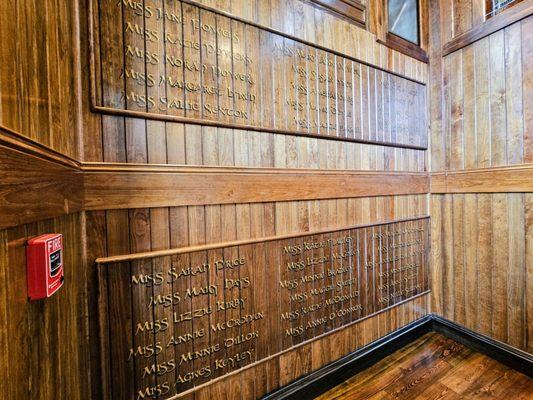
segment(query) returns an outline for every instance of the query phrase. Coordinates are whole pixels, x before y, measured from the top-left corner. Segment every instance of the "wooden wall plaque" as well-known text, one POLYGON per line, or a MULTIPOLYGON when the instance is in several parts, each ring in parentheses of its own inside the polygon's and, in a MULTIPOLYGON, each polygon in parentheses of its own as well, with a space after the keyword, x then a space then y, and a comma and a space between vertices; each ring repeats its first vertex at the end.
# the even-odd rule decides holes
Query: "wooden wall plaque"
POLYGON ((429 217, 330 231, 321 231, 306 235, 243 241, 234 244, 212 245, 191 249, 179 249, 166 256, 137 256, 113 258, 98 261, 100 333, 103 385, 110 398, 132 399, 155 398, 165 399, 194 390, 230 373, 256 364, 420 295, 429 291, 428 259, 429 241, 429 217))
POLYGON ((91 0, 91 46, 92 108, 95 112, 152 119, 297 135, 419 149, 427 149, 426 86, 422 83, 362 62, 348 56, 269 28, 260 26, 189 0, 152 0, 141 2, 134 0, 91 0))

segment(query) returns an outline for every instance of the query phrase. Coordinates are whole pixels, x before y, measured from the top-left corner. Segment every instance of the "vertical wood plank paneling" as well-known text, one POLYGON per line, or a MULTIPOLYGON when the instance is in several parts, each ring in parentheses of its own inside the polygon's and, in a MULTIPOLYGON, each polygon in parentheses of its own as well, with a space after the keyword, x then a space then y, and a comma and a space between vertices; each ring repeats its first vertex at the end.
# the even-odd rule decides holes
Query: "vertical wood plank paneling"
MULTIPOLYGON (((54 387, 60 387, 55 396, 60 399, 90 399, 102 392, 112 398, 135 397, 141 389, 162 382, 162 378, 146 372, 144 368, 193 350, 200 350, 205 342, 168 349, 154 357, 125 361, 131 348, 153 342, 153 333, 134 334, 136 323, 169 317, 172 311, 181 312, 181 306, 141 314, 144 320, 134 320, 144 297, 186 288, 176 286, 141 289, 125 278, 130 273, 152 273, 169 269, 166 263, 137 262, 121 265, 119 270, 100 272, 92 268, 92 261, 99 256, 231 240, 329 228, 425 214, 425 200, 416 196, 382 197, 378 198, 183 207, 94 212, 0 231, 0 265, 17 265, 12 269, 1 268, 0 280, 16 284, 0 291, 0 312, 10 324, 0 335, 0 343, 10 343, 4 355, 6 363, 15 359, 15 367, 0 372, 0 391, 7 398, 53 398, 54 387), (51 230, 62 231, 68 238, 69 292, 44 304, 27 304, 25 294, 13 288, 25 287, 23 244, 28 236, 51 230), (89 369, 89 358, 95 355, 89 336, 102 334, 108 319, 94 314, 97 301, 106 302, 110 314, 122 313, 131 318, 131 326, 114 327, 124 336, 136 338, 130 342, 117 343, 118 337, 99 344, 117 349, 101 365, 109 364, 109 370, 89 369), (86 287, 99 277, 108 281, 108 287, 86 287), (116 383, 110 393, 107 384, 111 378, 116 383), (132 381, 144 376, 137 388, 132 381)), ((84 161, 227 166, 231 165, 290 168, 423 170, 425 152, 255 132, 90 114, 87 99, 79 99, 75 94, 88 97, 87 0, 67 3, 56 0, 22 3, 9 0, 0 4, 0 36, 9 37, 17 30, 16 40, 0 42, 0 52, 6 62, 0 73, 0 122, 65 154, 76 157, 78 140, 84 143, 84 161)), ((316 111, 324 125, 321 129, 336 135, 387 140, 398 133, 398 139, 419 140, 403 130, 387 132, 394 109, 387 108, 395 78, 332 55, 327 56, 330 63, 300 62, 304 70, 324 73, 330 79, 325 96, 316 95, 316 99, 293 92, 282 54, 268 59, 263 64, 239 65, 234 59, 187 49, 186 58, 227 67, 261 76, 254 87, 230 80, 216 82, 247 93, 255 89, 265 105, 260 110, 243 100, 227 101, 250 110, 253 119, 289 128, 299 117, 310 117, 286 106, 290 95, 308 107, 311 100, 324 106, 324 112, 316 111), (363 132, 353 132, 346 126, 350 110, 364 123, 363 132)), ((260 396, 343 355, 428 312, 422 301, 414 301, 357 325, 246 372, 186 398, 248 398, 260 396)), ((390 69, 426 80, 419 64, 376 43, 373 35, 303 1, 203 0, 206 4, 380 65, 391 59, 390 69)), ((144 30, 156 30, 160 38, 167 33, 187 39, 210 41, 208 35, 192 29, 190 24, 158 23, 122 4, 105 0, 97 11, 106 15, 95 43, 106 42, 97 52, 106 47, 121 48, 126 40, 144 51, 162 53, 163 42, 151 40, 144 30), (127 22, 138 24, 140 31, 131 30, 127 22)), ((122 81, 122 64, 143 74, 170 75, 193 82, 193 75, 166 62, 154 65, 141 57, 116 53, 99 55, 106 61, 96 73, 109 90, 96 87, 97 98, 107 105, 148 110, 123 94, 140 88, 133 79, 122 81)), ((233 31, 243 39, 232 51, 248 52, 256 41, 262 43, 261 53, 272 52, 268 35, 258 34, 231 20, 202 11, 199 19, 233 31)), ((191 99, 200 94, 154 84, 145 94, 157 97, 164 95, 191 99)), ((276 291, 250 291, 250 308, 274 302, 276 291)), ((180 14, 181 6, 162 0, 145 0, 142 5, 180 14)), ((196 306, 212 305, 215 297, 190 300, 196 306)), ((273 354, 280 349, 276 342, 263 346, 262 352, 273 354)), ((250 268, 273 267, 264 260, 254 260, 250 268)), ((270 274, 269 288, 279 286, 279 275, 270 274)), ((198 262, 219 254, 197 254, 191 261, 198 262)), ((214 276, 191 281, 187 284, 206 285, 214 276)), ((278 324, 279 308, 275 303, 274 319, 262 322, 278 324)), ((308 78, 297 82, 309 87, 314 83, 308 78)), ((185 113, 176 109, 165 111, 179 116, 185 113)), ((201 83, 216 84, 204 75, 201 83)), ((169 53, 182 56, 172 45, 169 53)), ((290 40, 283 40, 290 47, 297 46, 290 40)), ((180 368, 174 377, 187 370, 180 368)))
MULTIPOLYGON (((491 156, 490 119, 489 86, 492 81, 489 59, 490 44, 488 38, 485 38, 473 45, 474 49, 475 71, 474 70, 475 102, 475 130, 473 138, 476 144, 476 161, 473 167, 487 167, 491 165, 491 156)), ((465 151, 470 152, 472 147, 468 147, 465 151)))
POLYGON ((522 60, 521 53, 521 33, 520 24, 516 23, 505 29, 504 33, 505 39, 505 62, 506 74, 505 78, 506 94, 507 136, 506 140, 507 146, 507 162, 510 164, 518 164, 523 162, 523 113, 522 90, 522 71, 521 64, 522 60))
POLYGON ((522 60, 522 70, 523 84, 522 88, 523 94, 524 114, 524 163, 533 163, 533 111, 527 105, 533 104, 533 70, 528 64, 533 58, 533 41, 531 41, 529 36, 533 30, 533 17, 529 17, 521 22, 521 42, 522 46, 521 50, 522 60))
POLYGON ((533 280, 533 263, 531 263, 533 255, 533 194, 529 193, 524 194, 525 210, 525 257, 526 261, 525 282, 525 295, 526 299, 525 304, 526 316, 526 341, 525 350, 530 353, 533 353, 533 323, 531 322, 533 318, 533 280))
MULTIPOLYGON (((7 321, 9 313, 8 280, 7 268, 0 268, 0 317, 2 321, 7 321)), ((0 264, 3 266, 8 265, 9 261, 8 252, 8 232, 4 230, 0 232, 0 264)), ((0 372, 0 393, 6 395, 10 395, 11 391, 11 385, 9 380, 10 368, 3 368, 0 372)), ((0 345, 7 350, 10 339, 7 328, 0 331, 0 345)), ((1 365, 8 365, 9 353, 6 351, 0 355, 0 361, 1 365)))
MULTIPOLYGON (((493 282, 494 262, 492 256, 492 246, 493 248, 492 235, 493 226, 492 223, 492 196, 489 194, 477 194, 477 200, 478 204, 477 209, 477 240, 476 247, 478 282, 477 294, 476 299, 478 307, 477 324, 476 329, 485 334, 491 336, 492 330, 491 317, 493 313, 493 282)), ((471 279, 475 279, 474 275, 471 279)))
MULTIPOLYGON (((527 349, 527 335, 524 331, 530 322, 526 308, 528 287, 526 283, 527 269, 523 266, 529 263, 526 237, 529 228, 527 202, 529 194, 511 193, 477 194, 457 194, 433 195, 434 202, 443 204, 441 213, 432 209, 433 221, 432 235, 436 235, 440 240, 434 240, 433 256, 443 255, 441 279, 437 279, 433 302, 438 310, 439 302, 443 303, 442 314, 472 329, 521 349, 527 349), (442 284, 442 297, 438 291, 442 284), (452 250, 453 258, 448 257, 452 250)), ((432 85, 430 95, 442 99, 444 110, 442 126, 437 111, 431 114, 431 126, 437 126, 437 135, 432 135, 431 163, 433 171, 457 170, 522 164, 529 161, 529 110, 529 74, 531 31, 523 28, 530 25, 530 18, 526 18, 442 58, 438 52, 432 53, 432 65, 442 60, 445 66, 443 76, 443 90, 437 85, 432 85), (445 136, 444 151, 440 151, 438 134, 445 136), (462 70, 458 69, 457 58, 462 58, 462 70), (458 95, 460 84, 463 92, 458 95), (461 100, 464 107, 460 109, 461 100)), ((471 27, 480 27, 483 3, 479 1, 457 2, 440 1, 441 16, 436 21, 444 43, 470 26, 464 11, 471 7, 472 14, 471 27), (451 31, 449 25, 453 19, 454 25, 451 31), (447 9, 450 15, 442 15, 447 9)))
POLYGON ((505 87, 505 61, 504 53, 505 47, 504 36, 504 32, 500 31, 490 36, 490 66, 491 78, 490 101, 491 106, 490 111, 491 121, 490 119, 491 133, 491 156, 492 160, 491 165, 494 166, 505 165, 507 161, 506 128, 506 121, 505 102, 506 98, 505 87))
POLYGON ((509 240, 508 244, 509 252, 508 287, 508 342, 513 346, 519 348, 525 348, 526 329, 525 310, 525 261, 525 241, 524 208, 524 195, 520 193, 508 194, 508 206, 509 240))

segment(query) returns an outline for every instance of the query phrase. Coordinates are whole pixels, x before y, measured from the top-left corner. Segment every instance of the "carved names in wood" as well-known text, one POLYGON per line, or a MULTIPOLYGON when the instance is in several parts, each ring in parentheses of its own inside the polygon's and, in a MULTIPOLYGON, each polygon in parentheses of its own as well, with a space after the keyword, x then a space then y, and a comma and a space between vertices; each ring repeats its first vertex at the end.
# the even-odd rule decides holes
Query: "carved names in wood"
POLYGON ((244 244, 127 262, 99 265, 102 319, 105 323, 103 343, 109 343, 109 347, 103 347, 102 358, 111 372, 110 392, 122 398, 158 398, 165 399, 286 350, 381 311, 429 290, 428 267, 428 218, 418 219, 266 241, 255 241, 244 244))
POLYGON ((425 85, 355 60, 349 57, 251 23, 243 21, 189 1, 167 0, 93 0, 93 105, 96 111, 205 124, 363 142, 380 143, 403 147, 426 148, 425 85))

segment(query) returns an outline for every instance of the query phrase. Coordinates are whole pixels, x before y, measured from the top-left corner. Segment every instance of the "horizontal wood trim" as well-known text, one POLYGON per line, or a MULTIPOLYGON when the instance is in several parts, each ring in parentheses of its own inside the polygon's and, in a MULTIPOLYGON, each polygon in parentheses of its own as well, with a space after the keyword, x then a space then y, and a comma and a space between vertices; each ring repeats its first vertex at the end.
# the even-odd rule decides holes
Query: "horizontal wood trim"
MULTIPOLYGON (((371 140, 326 134, 320 134, 309 132, 301 132, 293 130, 258 126, 224 122, 220 121, 180 116, 160 114, 149 112, 121 109, 96 105, 96 98, 91 105, 91 112, 102 114, 116 116, 123 116, 148 120, 182 123, 186 124, 218 127, 223 128, 244 130, 258 132, 262 132, 292 136, 305 137, 330 140, 378 145, 387 147, 400 148, 419 150, 427 150, 428 148, 426 144, 420 146, 416 145, 389 142, 377 140, 371 140)), ((427 142, 426 138, 423 142, 427 142)))
POLYGON ((488 19, 482 24, 456 37, 443 45, 442 50, 442 56, 450 55, 449 54, 467 46, 489 35, 529 16, 533 13, 533 1, 524 1, 507 9, 493 17, 488 19))
POLYGON ((426 173, 369 172, 304 170, 262 169, 258 168, 226 169, 174 167, 144 170, 138 167, 132 170, 125 170, 123 166, 112 167, 104 166, 100 169, 94 166, 85 172, 85 209, 92 210, 197 205, 245 203, 319 199, 344 198, 389 195, 421 194, 429 192, 429 181, 426 173))
POLYGON ((79 167, 79 162, 74 159, 64 155, 44 145, 32 140, 9 128, 0 124, 0 145, 28 154, 66 166, 75 168, 79 167))
POLYGON ((0 229, 85 210, 97 210, 218 204, 246 203, 391 195, 421 194, 429 192, 429 181, 427 173, 358 171, 343 170, 327 171, 312 169, 214 167, 145 164, 79 163, 0 126, 0 198, 2 205, 0 209, 0 229))
MULTIPOLYGON (((130 261, 182 254, 194 252, 212 250, 227 247, 239 246, 257 243, 263 243, 271 241, 296 238, 306 236, 318 235, 326 233, 331 233, 345 230, 384 225, 392 222, 390 221, 385 221, 378 223, 341 227, 334 229, 328 229, 318 230, 301 233, 288 234, 266 237, 232 241, 201 245, 191 246, 137 253, 118 255, 106 257, 102 257, 95 260, 96 264, 106 264, 130 261)), ((397 223, 402 222, 415 221, 430 218, 428 215, 419 217, 402 219, 392 221, 397 223)))
POLYGON ((436 172, 431 174, 431 193, 512 193, 533 192, 533 164, 525 164, 521 165, 457 171, 436 172))
POLYGON ((56 160, 54 161, 0 144, 0 229, 16 226, 31 222, 55 217, 82 210, 83 200, 82 175, 76 167, 66 165, 56 160))

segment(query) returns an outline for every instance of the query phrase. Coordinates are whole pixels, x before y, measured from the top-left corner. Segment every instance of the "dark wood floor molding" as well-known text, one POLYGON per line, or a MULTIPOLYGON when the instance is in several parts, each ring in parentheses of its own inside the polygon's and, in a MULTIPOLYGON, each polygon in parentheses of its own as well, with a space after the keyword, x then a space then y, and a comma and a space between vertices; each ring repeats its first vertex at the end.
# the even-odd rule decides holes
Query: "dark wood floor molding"
POLYGON ((530 377, 533 377, 533 355, 527 353, 498 341, 470 330, 464 327, 435 314, 431 314, 432 329, 478 352, 486 355, 496 360, 509 367, 521 372, 530 377))
POLYGON ((443 45, 442 50, 442 58, 473 43, 493 33, 519 21, 527 17, 533 13, 533 2, 525 1, 516 5, 489 19, 485 22, 477 27, 457 36, 453 39, 443 45))
POLYGON ((486 355, 533 378, 533 356, 529 354, 477 333, 434 314, 430 314, 374 342, 295 381, 263 397, 262 400, 305 400, 313 398, 340 384, 348 379, 429 332, 438 332, 478 352, 486 355))
POLYGON ((315 397, 338 385, 359 372, 367 368, 425 334, 431 331, 431 316, 428 315, 390 334, 385 336, 370 344, 310 374, 263 397, 263 400, 279 400, 283 399, 298 400, 307 400, 315 397))

